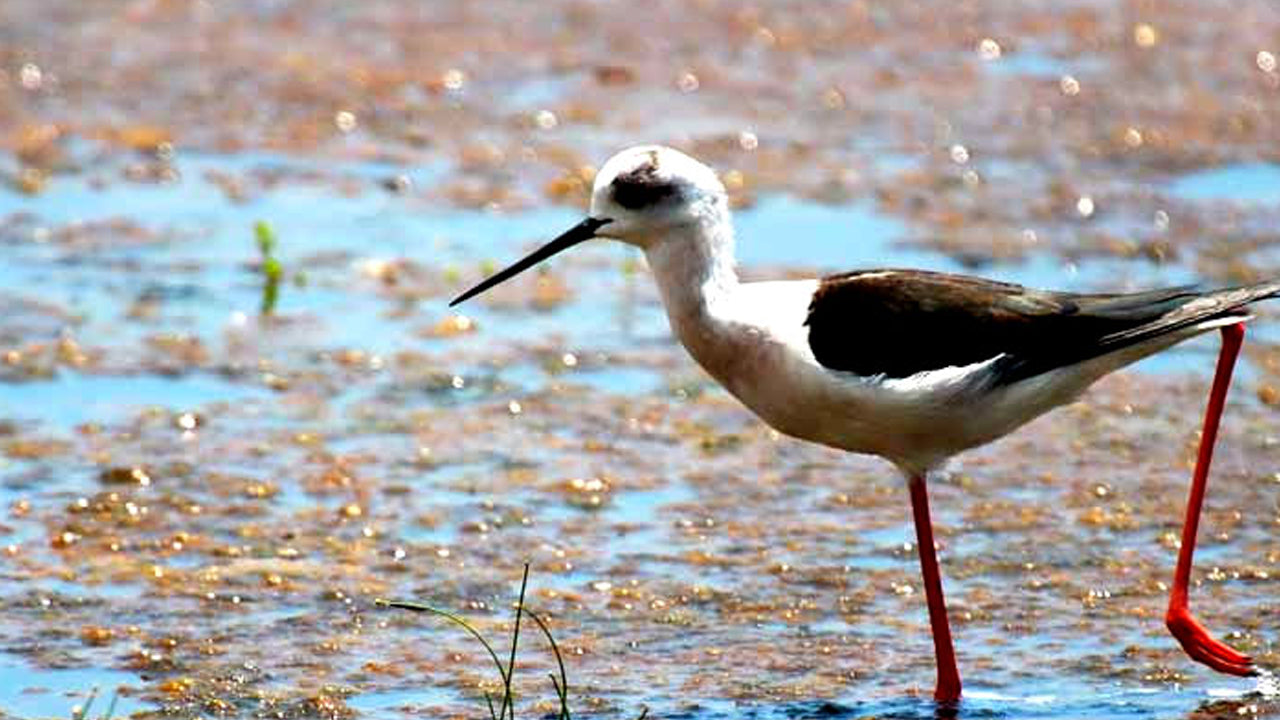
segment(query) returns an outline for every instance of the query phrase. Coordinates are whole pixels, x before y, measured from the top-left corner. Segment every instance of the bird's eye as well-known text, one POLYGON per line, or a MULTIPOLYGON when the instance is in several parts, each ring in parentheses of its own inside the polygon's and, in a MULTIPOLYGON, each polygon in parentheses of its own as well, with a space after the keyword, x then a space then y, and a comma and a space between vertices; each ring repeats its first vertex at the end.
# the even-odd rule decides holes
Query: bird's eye
POLYGON ((673 182, 658 175, 655 168, 649 164, 618 176, 612 181, 612 193, 614 202, 625 209, 638 210, 656 205, 678 195, 680 190, 673 182))

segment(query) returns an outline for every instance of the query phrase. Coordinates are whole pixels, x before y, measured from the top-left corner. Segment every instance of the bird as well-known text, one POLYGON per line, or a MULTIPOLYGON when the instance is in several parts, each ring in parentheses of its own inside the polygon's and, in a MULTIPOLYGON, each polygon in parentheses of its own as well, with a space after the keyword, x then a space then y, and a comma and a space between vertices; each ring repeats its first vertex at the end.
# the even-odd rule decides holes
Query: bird
POLYGON ((727 191, 713 169, 681 151, 657 144, 625 148, 606 161, 594 178, 587 217, 566 232, 452 299, 453 307, 565 250, 597 238, 618 241, 641 249, 656 283, 673 333, 701 367, 761 420, 784 435, 854 453, 876 455, 892 463, 904 478, 909 493, 936 664, 935 702, 958 703, 962 690, 930 517, 927 480, 951 457, 1004 436, 1041 414, 1071 401, 1102 376, 1199 334, 1220 331, 1221 347, 1208 400, 1165 624, 1190 658, 1223 673, 1241 676, 1258 674, 1252 659, 1216 639, 1189 610, 1188 588, 1197 529, 1220 419, 1252 303, 1280 295, 1280 280, 1205 292, 1190 286, 1125 293, 1087 294, 1040 290, 972 276, 912 269, 863 269, 811 279, 742 282, 735 268, 735 239, 727 191))

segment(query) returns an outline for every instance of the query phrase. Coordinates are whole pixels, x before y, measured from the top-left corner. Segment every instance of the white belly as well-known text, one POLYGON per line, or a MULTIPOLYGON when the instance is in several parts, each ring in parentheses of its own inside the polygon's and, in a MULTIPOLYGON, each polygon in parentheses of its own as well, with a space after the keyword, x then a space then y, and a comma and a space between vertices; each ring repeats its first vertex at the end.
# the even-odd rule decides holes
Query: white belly
POLYGON ((791 436, 848 451, 883 456, 908 473, 927 472, 955 454, 998 438, 1053 408, 1072 400, 1100 375, 1063 377, 1049 374, 979 394, 944 382, 927 388, 915 389, 832 371, 808 362, 779 345, 760 351, 731 378, 719 378, 726 388, 771 427, 791 436))

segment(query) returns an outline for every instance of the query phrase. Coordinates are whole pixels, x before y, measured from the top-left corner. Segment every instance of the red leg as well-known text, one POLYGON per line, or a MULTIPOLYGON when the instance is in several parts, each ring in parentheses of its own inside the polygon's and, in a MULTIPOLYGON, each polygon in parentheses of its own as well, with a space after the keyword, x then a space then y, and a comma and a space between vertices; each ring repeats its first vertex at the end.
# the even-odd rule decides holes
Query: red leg
POLYGON ((934 543, 925 476, 921 474, 911 478, 909 484, 918 549, 935 651, 937 671, 937 682, 934 695, 935 700, 941 702, 953 702, 959 700, 961 693, 961 682, 956 662, 934 543))
POLYGON ((1196 464, 1190 489, 1180 549, 1166 617, 1167 627, 1191 658, 1220 672, 1244 676, 1257 674, 1251 659, 1212 637, 1190 612, 1188 602, 1188 588, 1199 520, 1207 483, 1207 479, 1220 420, 1232 373, 1245 332, 1243 322, 1222 328, 1222 345, 1206 412, 1196 464))

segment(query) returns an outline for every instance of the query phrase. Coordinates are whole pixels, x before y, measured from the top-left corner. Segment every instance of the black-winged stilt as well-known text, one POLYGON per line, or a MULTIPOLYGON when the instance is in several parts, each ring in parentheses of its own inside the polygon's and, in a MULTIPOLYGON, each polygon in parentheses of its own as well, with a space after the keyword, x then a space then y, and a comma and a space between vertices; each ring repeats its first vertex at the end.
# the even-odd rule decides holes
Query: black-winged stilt
POLYGON ((1251 303, 1280 294, 1280 281, 1208 292, 1179 288, 1127 294, 1078 294, 1042 291, 973 277, 912 270, 868 270, 809 280, 741 283, 734 270, 734 239, 726 191, 711 169, 681 152, 660 146, 639 146, 617 153, 596 175, 588 218, 544 246, 455 298, 453 306, 572 246, 597 237, 622 241, 642 249, 659 287, 673 331, 698 363, 760 418, 784 434, 852 452, 874 454, 893 462, 907 479, 937 662, 936 700, 958 700, 961 688, 931 528, 926 483, 927 474, 950 456, 1001 437, 1048 410, 1068 402, 1103 375, 1201 333, 1220 328, 1222 341, 1192 482, 1166 624, 1191 658, 1226 674, 1255 675, 1251 659, 1213 638, 1189 612, 1187 591, 1199 517, 1218 426, 1251 303))

